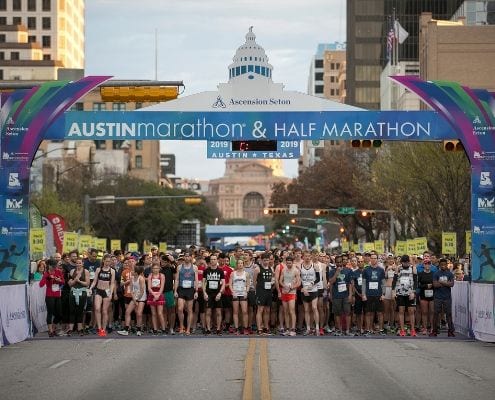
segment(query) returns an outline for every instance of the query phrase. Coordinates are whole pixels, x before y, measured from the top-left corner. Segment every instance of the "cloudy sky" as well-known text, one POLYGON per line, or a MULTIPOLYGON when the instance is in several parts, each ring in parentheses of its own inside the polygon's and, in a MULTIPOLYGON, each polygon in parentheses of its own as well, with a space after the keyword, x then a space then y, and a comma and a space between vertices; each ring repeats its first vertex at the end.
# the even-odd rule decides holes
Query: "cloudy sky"
MULTIPOLYGON (((345 0, 99 0, 86 0, 86 75, 111 75, 119 79, 155 79, 155 29, 158 37, 158 66, 156 73, 158 80, 183 80, 186 87, 184 96, 215 89, 219 83, 228 81, 228 67, 238 47, 244 43, 249 26, 253 26, 258 42, 265 50, 274 68, 273 82, 285 84, 285 89, 306 92, 310 61, 315 52, 318 43, 345 42, 345 0)), ((224 171, 224 160, 206 160, 206 145, 202 142, 162 142, 162 152, 177 154, 176 175, 186 178, 209 179, 222 176, 224 171), (203 164, 198 169, 198 160, 203 164)), ((287 175, 292 177, 297 175, 297 160, 285 161, 284 167, 287 175)))

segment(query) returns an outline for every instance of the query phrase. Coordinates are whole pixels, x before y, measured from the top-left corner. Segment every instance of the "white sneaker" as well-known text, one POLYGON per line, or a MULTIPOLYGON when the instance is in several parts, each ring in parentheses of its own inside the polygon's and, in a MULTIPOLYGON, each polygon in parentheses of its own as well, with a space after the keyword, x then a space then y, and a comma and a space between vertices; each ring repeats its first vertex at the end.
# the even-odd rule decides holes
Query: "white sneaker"
POLYGON ((136 333, 137 336, 141 336, 142 335, 142 331, 138 330, 136 333))
POLYGON ((129 331, 125 330, 119 330, 121 331, 117 331, 117 334, 125 336, 128 336, 129 335, 129 331))

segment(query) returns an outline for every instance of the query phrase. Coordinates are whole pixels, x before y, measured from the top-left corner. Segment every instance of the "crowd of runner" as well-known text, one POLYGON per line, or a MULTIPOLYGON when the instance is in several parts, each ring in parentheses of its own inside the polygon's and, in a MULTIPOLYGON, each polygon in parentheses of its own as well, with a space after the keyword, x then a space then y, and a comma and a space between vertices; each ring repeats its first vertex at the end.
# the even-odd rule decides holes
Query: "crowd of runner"
POLYGON ((116 331, 119 335, 215 334, 246 335, 346 335, 353 336, 386 335, 413 336, 422 335, 437 336, 442 325, 446 323, 448 336, 455 336, 451 310, 451 288, 456 280, 465 280, 462 265, 426 252, 419 256, 367 253, 326 254, 321 252, 296 249, 259 252, 237 248, 229 254, 203 248, 190 248, 183 253, 159 253, 155 246, 149 253, 104 254, 100 260, 96 249, 90 249, 83 259, 76 250, 37 263, 37 269, 32 278, 46 288, 48 336, 97 334, 101 337, 116 331))

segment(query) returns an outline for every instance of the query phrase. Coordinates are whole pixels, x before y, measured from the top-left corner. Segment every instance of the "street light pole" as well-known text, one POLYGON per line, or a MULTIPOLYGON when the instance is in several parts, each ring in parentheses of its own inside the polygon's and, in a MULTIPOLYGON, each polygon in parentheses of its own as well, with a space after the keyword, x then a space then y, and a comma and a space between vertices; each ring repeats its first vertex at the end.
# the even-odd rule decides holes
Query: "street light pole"
POLYGON ((82 167, 90 166, 95 165, 100 163, 98 162, 91 162, 87 163, 81 163, 66 169, 62 171, 59 170, 59 166, 57 163, 56 178, 56 190, 59 191, 59 184, 60 176, 74 169, 82 167))

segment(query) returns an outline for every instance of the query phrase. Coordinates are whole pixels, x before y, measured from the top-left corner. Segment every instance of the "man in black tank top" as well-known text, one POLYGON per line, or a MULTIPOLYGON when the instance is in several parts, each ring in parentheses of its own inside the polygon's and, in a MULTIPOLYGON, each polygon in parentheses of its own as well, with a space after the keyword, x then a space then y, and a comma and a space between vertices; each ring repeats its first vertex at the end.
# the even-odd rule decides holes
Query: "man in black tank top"
POLYGON ((274 277, 272 269, 269 267, 270 259, 270 253, 264 253, 261 257, 261 267, 256 267, 254 275, 254 283, 256 290, 256 301, 258 308, 256 318, 258 334, 269 334, 269 327, 270 309, 272 302, 272 286, 274 277))

